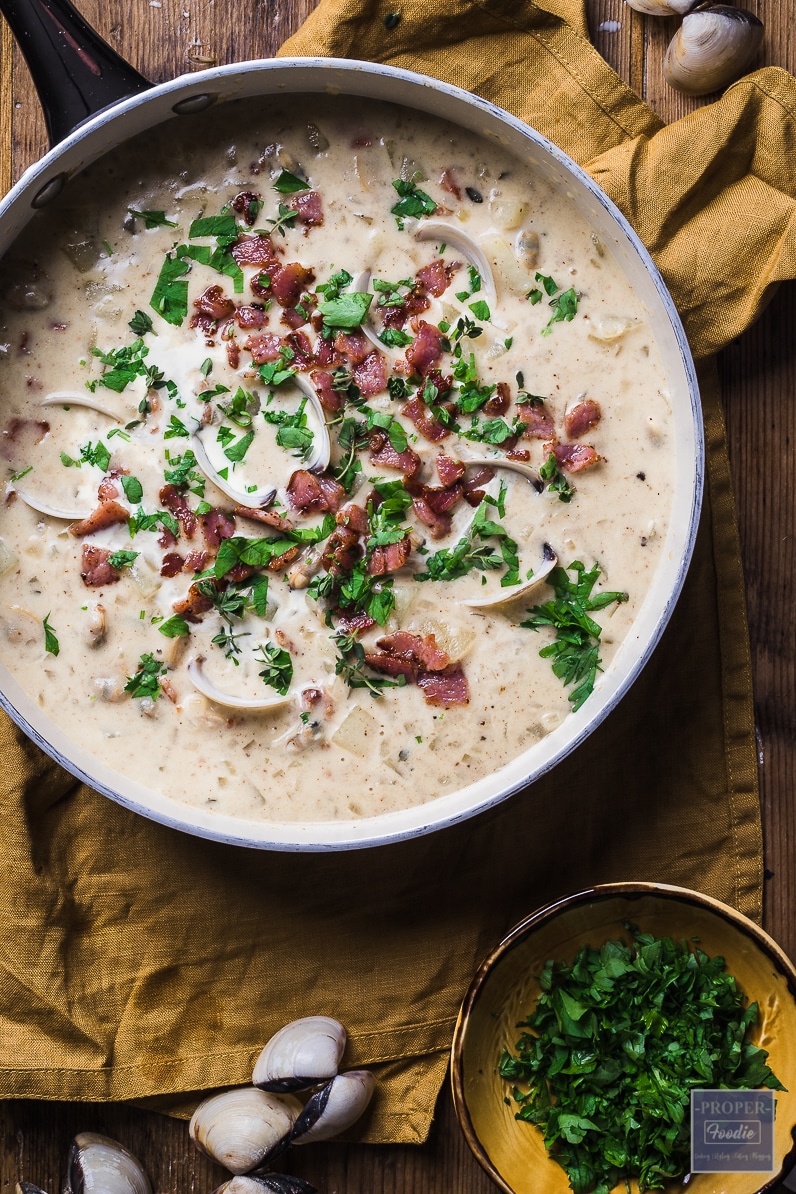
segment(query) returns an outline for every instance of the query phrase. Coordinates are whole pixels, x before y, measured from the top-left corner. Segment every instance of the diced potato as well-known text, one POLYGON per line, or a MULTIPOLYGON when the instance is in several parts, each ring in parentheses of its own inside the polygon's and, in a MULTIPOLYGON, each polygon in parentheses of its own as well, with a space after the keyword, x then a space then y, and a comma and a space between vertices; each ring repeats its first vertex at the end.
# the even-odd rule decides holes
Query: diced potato
POLYGON ((371 743, 375 742, 378 724, 375 718, 362 707, 357 705, 350 710, 337 730, 332 736, 331 740, 335 745, 347 750, 361 757, 365 757, 370 751, 371 743))

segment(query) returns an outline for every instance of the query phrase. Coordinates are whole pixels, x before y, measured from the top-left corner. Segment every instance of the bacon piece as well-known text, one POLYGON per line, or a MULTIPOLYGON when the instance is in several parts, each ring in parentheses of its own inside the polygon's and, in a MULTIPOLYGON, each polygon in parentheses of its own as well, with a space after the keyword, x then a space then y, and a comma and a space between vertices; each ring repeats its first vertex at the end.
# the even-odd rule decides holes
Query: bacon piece
POLYGON ((241 236, 237 242, 231 247, 230 251, 233 258, 239 266, 267 266, 277 263, 277 256, 272 241, 268 235, 261 234, 252 236, 241 236))
POLYGON ((496 391, 486 403, 483 409, 485 414, 494 417, 502 415, 508 410, 511 399, 510 389, 507 383, 503 382, 498 382, 496 386, 496 391))
POLYGON ((466 676, 460 664, 454 664, 442 671, 434 672, 428 671, 417 676, 417 684, 422 689, 425 701, 429 705, 447 708, 458 705, 463 706, 469 703, 469 688, 466 676))
POLYGON ((461 200, 462 196, 462 191, 456 180, 452 168, 446 168, 442 170, 439 180, 439 185, 446 191, 454 196, 457 200, 461 200))
POLYGON ((175 613, 185 617, 187 621, 196 623, 202 620, 201 615, 209 611, 214 606, 211 598, 202 593, 196 583, 192 583, 185 598, 173 603, 172 607, 175 613))
POLYGON ((290 366, 301 370, 305 370, 314 363, 314 359, 312 346, 306 334, 300 330, 286 336, 284 342, 287 347, 291 349, 294 355, 288 362, 290 366))
POLYGON ((424 499, 435 514, 445 514, 456 505, 464 493, 464 484, 456 481, 452 486, 441 488, 423 486, 422 493, 416 495, 424 499))
POLYGON ((280 323, 292 330, 295 330, 307 324, 309 320, 309 312, 311 305, 305 296, 303 301, 299 307, 288 307, 283 310, 280 317, 280 323))
POLYGON ((273 572, 279 572, 283 570, 296 560, 302 550, 301 545, 294 545, 281 554, 272 558, 266 566, 267 570, 273 572))
POLYGON ((506 453, 507 459, 519 462, 530 462, 530 452, 525 449, 512 449, 506 453))
POLYGON ((372 435, 369 443, 371 455, 371 463, 379 467, 391 469, 401 472, 408 478, 414 477, 421 470, 421 459, 410 447, 399 453, 394 449, 387 437, 377 432, 372 435))
POLYGON ((333 414, 339 412, 344 404, 344 395, 334 389, 334 379, 331 372, 318 370, 311 373, 311 379, 322 407, 326 411, 333 414))
POLYGON ((294 529, 294 525, 292 521, 282 515, 277 511, 268 509, 262 507, 254 508, 239 505, 234 507, 235 514, 267 525, 274 529, 285 531, 294 529))
POLYGON ((215 508, 201 516, 201 523, 202 531, 207 547, 212 550, 217 549, 221 541, 230 537, 234 534, 236 525, 234 514, 215 508))
POLYGON ((85 584, 89 587, 99 587, 115 583, 120 579, 120 571, 116 569, 108 562, 111 554, 110 550, 94 545, 82 544, 81 576, 85 584))
POLYGON ((197 518, 188 505, 185 495, 172 484, 167 484, 159 491, 159 499, 162 505, 172 513, 178 519, 185 538, 192 539, 197 529, 197 518))
POLYGON ((343 357, 336 349, 333 342, 324 338, 323 336, 318 336, 314 348, 314 354, 316 362, 322 367, 335 366, 340 366, 343 362, 343 357))
POLYGON ((229 367, 236 371, 239 367, 240 361, 240 348, 236 340, 231 339, 226 342, 226 351, 229 367))
POLYGON ((438 442, 450 435, 451 431, 440 423, 425 403, 422 398, 417 395, 403 405, 402 413, 413 422, 422 436, 432 443, 438 442))
POLYGON ((238 307, 234 313, 234 319, 238 326, 243 330, 263 328, 268 320, 268 314, 261 306, 244 304, 238 307))
POLYGON ((371 343, 362 331, 354 331, 349 333, 341 332, 336 335, 334 346, 338 353, 352 366, 360 364, 371 351, 371 343))
POLYGON ((452 517, 446 513, 438 514, 433 510, 424 496, 420 495, 412 499, 414 512, 419 521, 429 528, 432 539, 441 539, 449 535, 452 525, 452 517))
POLYGON ((345 490, 335 479, 325 474, 316 475, 306 470, 297 470, 291 475, 287 488, 288 501, 292 507, 303 512, 308 510, 321 511, 336 511, 341 504, 345 495, 345 490))
POLYGON ((376 624, 374 619, 365 612, 354 612, 337 608, 333 612, 337 628, 348 634, 365 632, 376 624))
POLYGON ((567 472, 576 473, 592 467, 603 459, 591 445, 568 443, 550 443, 544 445, 546 453, 552 452, 560 468, 567 472))
POLYGON ((384 327, 402 329, 409 318, 417 315, 428 309, 431 302, 422 289, 416 287, 406 295, 401 303, 381 309, 384 327))
POLYGON ((324 219, 322 200, 321 195, 316 191, 312 190, 303 194, 297 195, 290 201, 289 206, 298 213, 297 222, 305 226, 306 228, 323 225, 324 219))
POLYGON ((554 419, 542 401, 535 403, 522 403, 517 405, 516 410, 517 418, 525 424, 521 435, 525 438, 549 440, 555 433, 554 419))
POLYGON ((565 414, 564 421, 565 432, 570 439, 579 438, 601 421, 601 406, 594 400, 588 399, 577 405, 565 414))
POLYGON ((406 356, 406 362, 412 372, 416 372, 423 376, 439 361, 442 355, 442 347, 443 333, 435 326, 421 320, 418 325, 416 338, 407 349, 406 356))
POLYGON ((165 551, 176 545, 178 540, 174 534, 169 528, 164 526, 158 539, 159 546, 165 551))
POLYGON ((368 535, 370 531, 367 513, 364 508, 350 501, 336 513, 336 522, 338 526, 345 526, 359 535, 368 535))
POLYGON ((130 517, 128 510, 115 501, 111 500, 101 503, 94 512, 85 519, 72 524, 68 528, 70 534, 76 537, 90 535, 111 526, 128 522, 130 517))
POLYGON ((376 646, 382 654, 372 653, 365 655, 365 662, 375 670, 392 675, 404 674, 408 679, 420 681, 420 677, 427 674, 444 673, 450 664, 449 655, 438 646, 434 634, 419 636, 402 630, 377 639, 376 646))
POLYGON ((355 365, 352 371, 354 381, 359 388, 362 396, 368 397, 387 390, 387 369, 385 360, 381 353, 375 350, 367 355, 359 364, 355 365))
POLYGON ((464 478, 466 470, 466 466, 463 462, 455 460, 441 452, 437 457, 435 463, 437 474, 443 486, 447 487, 464 478))
POLYGON ((244 191, 235 196, 231 203, 232 209, 242 216, 247 226, 252 227, 256 221, 259 210, 259 195, 250 191, 244 191))
POLYGON ((0 453, 4 459, 10 462, 34 445, 39 443, 50 432, 50 424, 42 420, 36 420, 13 417, 2 431, 2 445, 0 453))
POLYGON ((206 552, 201 550, 192 550, 186 555, 184 566, 184 571, 196 573, 201 571, 205 568, 208 556, 206 552))
POLYGON ((362 553, 357 532, 346 526, 339 526, 329 537, 325 544, 321 561, 326 570, 334 575, 350 573, 362 553))
POLYGON ((160 571, 161 576, 169 578, 173 577, 182 571, 185 562, 183 558, 179 553, 174 552, 166 554, 163 558, 160 571))
POLYGON ((446 263, 442 258, 438 258, 426 266, 418 270, 416 274, 417 281, 434 297, 440 297, 450 285, 453 274, 458 271, 461 266, 461 262, 446 263))
POLYGON ((396 571, 407 563, 411 550, 411 539, 407 533, 399 542, 375 547, 367 563, 367 572, 371 575, 382 575, 396 571))
POLYGON ((297 262, 291 262, 277 270, 270 271, 272 284, 271 291, 281 307, 295 307, 307 285, 315 280, 315 274, 313 270, 305 267, 297 262))
POLYGON ((194 300, 193 305, 200 315, 204 315, 215 321, 220 321, 228 318, 235 313, 235 305, 233 301, 225 296, 220 286, 214 284, 204 290, 198 299, 194 300))
POLYGON ((282 346, 282 338, 274 333, 262 333, 247 338, 244 347, 251 353, 254 363, 258 365, 278 359, 282 346))
POLYGON ((119 489, 114 478, 109 474, 99 483, 98 490, 98 500, 102 503, 110 501, 120 496, 119 489))

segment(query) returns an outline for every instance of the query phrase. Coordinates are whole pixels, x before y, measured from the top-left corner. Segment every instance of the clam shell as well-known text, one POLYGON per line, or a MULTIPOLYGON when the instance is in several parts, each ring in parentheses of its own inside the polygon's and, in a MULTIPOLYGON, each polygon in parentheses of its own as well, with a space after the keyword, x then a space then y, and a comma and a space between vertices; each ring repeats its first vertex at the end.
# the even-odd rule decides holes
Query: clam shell
MULTIPOLYGON (((217 704, 229 708, 252 711, 257 711, 275 708, 290 703, 292 696, 290 690, 284 695, 274 692, 253 698, 237 696, 219 688, 205 676, 202 669, 203 657, 197 657, 187 665, 187 674, 192 684, 203 696, 217 704)), ((283 1087, 282 1089, 300 1089, 283 1087)))
POLYGON ((462 600, 461 604, 474 609, 493 608, 511 601, 527 593, 545 580, 558 563, 558 557, 549 545, 545 543, 543 560, 539 568, 535 570, 533 576, 515 585, 511 586, 485 597, 476 597, 462 600))
POLYGON ((237 1175, 217 1189, 213 1194, 264 1194, 268 1192, 272 1194, 317 1194, 317 1188, 301 1178, 295 1176, 269 1172, 261 1175, 237 1175))
POLYGON ((443 220, 427 220, 419 224, 415 233, 415 239, 422 241, 435 240, 449 244, 463 254, 469 263, 476 268, 481 277, 482 291, 490 306, 494 307, 496 303, 496 288, 491 266, 482 247, 468 234, 458 226, 443 220))
POLYGON ((764 27, 757 17, 748 11, 721 4, 715 4, 686 15, 680 28, 667 49, 663 70, 666 80, 673 88, 690 95, 702 95, 717 91, 741 76, 751 64, 763 40, 764 27))
POLYGON ((42 407, 63 406, 76 406, 86 408, 106 416, 117 422, 123 422, 125 416, 108 407, 97 399, 91 392, 69 391, 52 391, 38 404, 42 407))
POLYGON ((34 495, 29 494, 15 485, 14 489, 17 495, 24 503, 37 512, 53 518, 68 521, 81 521, 88 517, 92 510, 85 509, 81 510, 69 509, 51 506, 34 495))
POLYGON ((70 1146, 67 1162, 67 1172, 62 1194, 152 1194, 152 1187, 146 1174, 137 1158, 119 1143, 112 1139, 94 1133, 86 1132, 77 1135, 70 1146))
POLYGON ((245 1174, 282 1153, 287 1146, 292 1128, 301 1110, 299 1102, 290 1096, 282 1097, 251 1087, 228 1090, 204 1100, 195 1111, 189 1126, 189 1134, 195 1145, 234 1174, 245 1174))
POLYGON ((372 1096, 375 1086, 375 1079, 372 1073, 366 1070, 355 1070, 338 1075, 308 1101, 294 1125, 290 1143, 298 1145, 332 1138, 348 1128, 363 1114, 372 1096))
POLYGON ((255 1086, 268 1091, 281 1092, 301 1090, 327 1081, 335 1076, 345 1048, 346 1034, 344 1027, 337 1020, 323 1016, 312 1016, 296 1020, 286 1025, 270 1038, 255 1063, 252 1079, 255 1086))

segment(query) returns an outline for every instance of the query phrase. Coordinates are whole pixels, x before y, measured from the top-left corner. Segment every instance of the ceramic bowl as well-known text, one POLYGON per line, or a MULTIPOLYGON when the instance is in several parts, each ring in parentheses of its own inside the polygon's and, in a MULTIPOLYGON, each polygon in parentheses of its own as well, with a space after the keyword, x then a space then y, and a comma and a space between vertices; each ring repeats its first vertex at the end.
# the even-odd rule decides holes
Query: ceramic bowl
POLYGON ((527 1018, 539 993, 538 976, 547 958, 570 962, 585 943, 598 947, 606 941, 628 935, 622 929, 627 920, 652 935, 699 941, 699 948, 709 955, 721 955, 747 997, 758 1002, 761 1011, 751 1039, 768 1051, 770 1066, 789 1091, 776 1091, 775 1164, 774 1173, 693 1174, 666 1187, 667 1194, 752 1194, 773 1188, 796 1160, 792 1133, 796 1119, 796 968, 774 941, 749 919, 713 898, 685 889, 649 883, 627 883, 602 886, 567 897, 532 914, 508 934, 478 970, 460 1011, 452 1051, 453 1102, 471 1151, 499 1188, 511 1194, 570 1194, 566 1172, 548 1157, 541 1133, 534 1125, 515 1120, 515 1104, 507 1105, 511 1085, 499 1076, 497 1067, 502 1047, 513 1049, 520 1032, 516 1025, 527 1018))

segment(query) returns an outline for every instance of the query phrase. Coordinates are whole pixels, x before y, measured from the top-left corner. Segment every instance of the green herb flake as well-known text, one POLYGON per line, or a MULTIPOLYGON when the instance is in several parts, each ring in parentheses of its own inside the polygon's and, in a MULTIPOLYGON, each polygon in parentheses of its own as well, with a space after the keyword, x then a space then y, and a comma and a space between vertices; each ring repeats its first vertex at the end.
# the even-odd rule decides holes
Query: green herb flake
POLYGON ((60 649, 59 642, 53 628, 49 622, 50 613, 48 613, 43 620, 45 649, 46 653, 52 654, 54 656, 58 656, 60 649))
MULTIPOLYGON (((33 471, 33 466, 28 466, 12 474, 10 478, 10 482, 15 482, 23 478, 31 472, 33 471)), ((62 452, 61 456, 63 461, 64 454, 62 452)), ((70 460, 70 463, 74 464, 75 462, 70 460)))
POLYGON ((136 673, 132 677, 128 677, 124 689, 132 698, 150 697, 153 701, 157 698, 161 690, 160 678, 166 674, 167 669, 163 662, 156 659, 151 653, 141 655, 136 673))
POLYGON ((190 634, 190 629, 187 622, 181 615, 175 614, 163 622, 158 627, 159 632, 168 638, 173 638, 186 636, 190 634))
POLYGON ((633 941, 611 940, 596 948, 585 944, 570 964, 547 960, 539 977, 541 990, 534 1011, 518 1026, 523 1030, 513 1052, 503 1049, 498 1071, 511 1085, 511 1097, 519 1108, 515 1117, 540 1127, 551 1157, 565 1170, 574 1194, 604 1194, 637 1178, 640 1191, 662 1188, 688 1171, 690 1164, 690 1091, 699 1088, 748 1089, 763 1086, 785 1089, 766 1063, 768 1052, 749 1043, 749 1028, 757 1021, 758 1006, 747 1002, 721 956, 712 958, 683 940, 653 937, 626 924, 633 941))
POLYGON ((319 304, 318 310, 323 317, 324 332, 332 329, 353 330, 360 327, 366 316, 373 299, 373 295, 361 292, 348 292, 335 298, 329 299, 319 304))
POLYGON ((133 476, 121 475, 120 479, 125 496, 128 501, 133 504, 139 503, 143 497, 143 489, 139 480, 133 476))
POLYGON ((190 271, 190 265, 180 256, 167 254, 162 265, 149 305, 169 323, 175 326, 181 326, 188 312, 188 283, 184 276, 190 271))
POLYGON ((573 287, 556 297, 550 304, 553 308, 553 314, 547 324, 542 330, 542 336, 551 335, 552 327, 556 322, 571 322, 578 310, 578 295, 573 287))
POLYGON ((273 688, 281 695, 287 695, 293 676, 293 664, 292 659, 288 651, 278 647, 272 643, 265 643, 260 646, 261 655, 259 657, 255 654, 254 658, 266 665, 258 674, 265 684, 273 688))
POLYGON ((131 214, 144 220, 145 228, 149 230, 159 227, 166 226, 175 228, 178 227, 178 223, 167 219, 164 211, 160 210, 141 210, 130 207, 126 210, 131 214))
POLYGON ((285 169, 283 169, 272 185, 277 192, 284 194, 296 193, 309 190, 311 185, 304 179, 296 175, 285 169))
POLYGON ((576 685, 568 695, 573 712, 578 710, 593 692, 597 673, 601 670, 599 652, 601 628, 590 615, 612 604, 626 602, 629 594, 616 591, 603 591, 593 595, 593 590, 601 572, 597 565, 588 571, 580 561, 575 561, 566 569, 556 566, 548 576, 547 583, 554 590, 555 598, 528 611, 530 618, 520 623, 522 627, 537 631, 546 626, 555 630, 555 640, 540 650, 540 657, 553 659, 552 670, 565 686, 576 685), (569 579, 568 572, 575 573, 574 579, 569 579))
POLYGON ((110 554, 108 558, 108 563, 115 569, 120 570, 125 567, 130 567, 140 553, 132 551, 122 550, 118 550, 110 554))
POLYGON ((400 196, 399 200, 390 210, 395 217, 399 229, 403 229, 405 219, 409 217, 415 218, 433 214, 437 208, 437 204, 428 194, 417 187, 414 182, 397 179, 391 183, 400 196))

